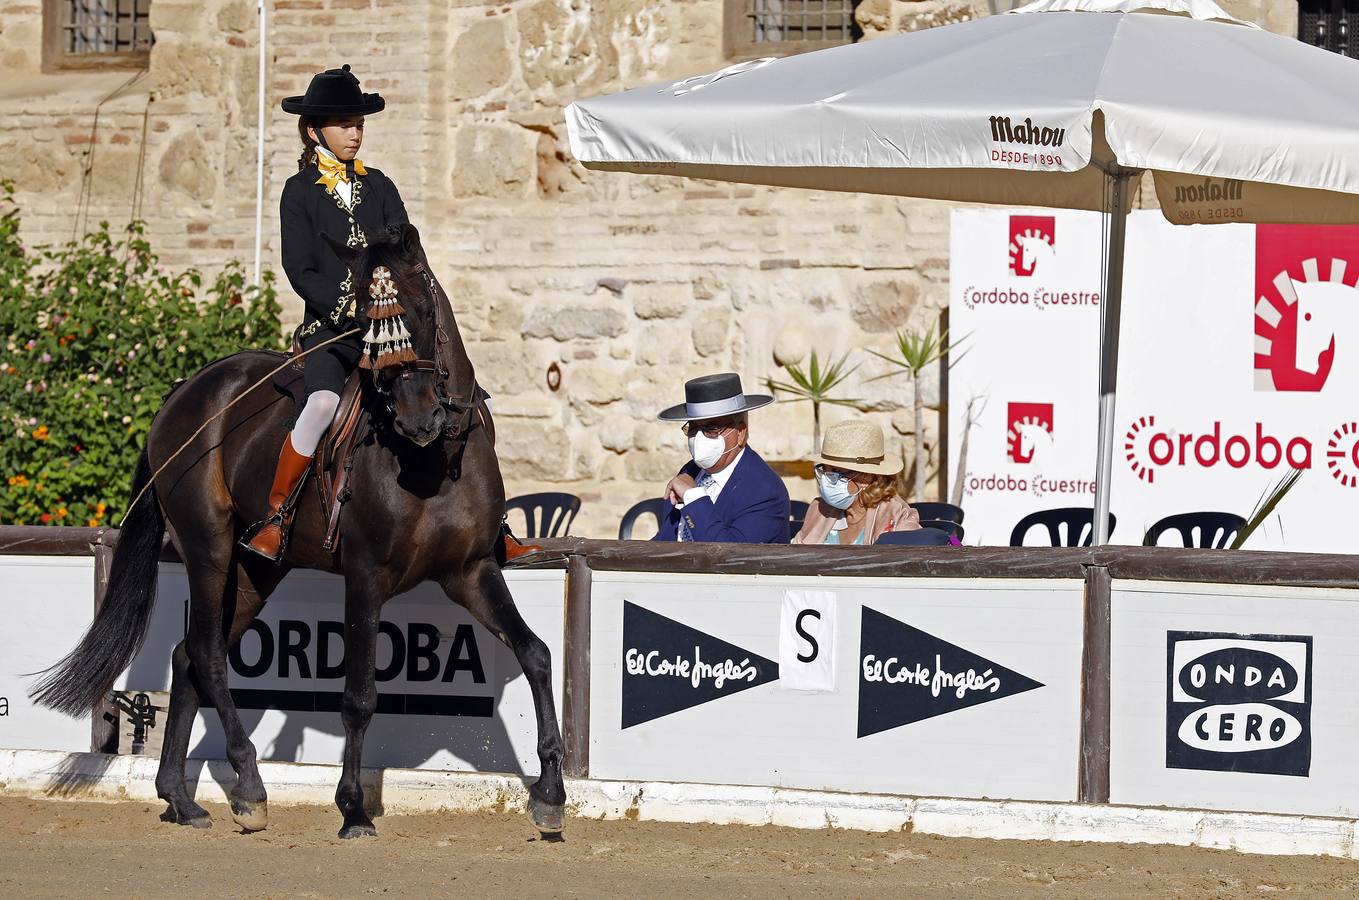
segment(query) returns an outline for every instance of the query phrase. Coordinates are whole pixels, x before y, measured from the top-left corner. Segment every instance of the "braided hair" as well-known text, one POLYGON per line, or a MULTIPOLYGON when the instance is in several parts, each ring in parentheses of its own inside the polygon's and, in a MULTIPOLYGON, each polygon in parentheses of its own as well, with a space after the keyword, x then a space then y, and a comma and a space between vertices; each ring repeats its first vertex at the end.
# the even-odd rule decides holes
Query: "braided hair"
POLYGON ((315 161, 316 155, 317 142, 308 132, 308 127, 319 128, 325 123, 320 120, 315 120, 307 116, 300 116, 298 120, 298 128, 303 147, 298 160, 298 170, 302 170, 315 161))

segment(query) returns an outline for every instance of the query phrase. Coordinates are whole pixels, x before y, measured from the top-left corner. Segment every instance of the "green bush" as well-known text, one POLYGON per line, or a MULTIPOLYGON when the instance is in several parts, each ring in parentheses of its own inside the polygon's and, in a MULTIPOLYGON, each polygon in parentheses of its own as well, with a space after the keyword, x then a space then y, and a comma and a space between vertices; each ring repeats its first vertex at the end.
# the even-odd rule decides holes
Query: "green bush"
POLYGON ((114 236, 105 221, 98 230, 62 247, 26 248, 19 238, 19 216, 8 184, 0 189, 0 326, 0 488, 0 524, 104 525, 120 521, 138 454, 165 393, 174 384, 214 360, 248 347, 282 349, 280 309, 270 272, 259 286, 247 285, 241 266, 232 262, 207 286, 194 268, 175 273, 159 265, 140 224, 131 225, 123 237, 114 236))

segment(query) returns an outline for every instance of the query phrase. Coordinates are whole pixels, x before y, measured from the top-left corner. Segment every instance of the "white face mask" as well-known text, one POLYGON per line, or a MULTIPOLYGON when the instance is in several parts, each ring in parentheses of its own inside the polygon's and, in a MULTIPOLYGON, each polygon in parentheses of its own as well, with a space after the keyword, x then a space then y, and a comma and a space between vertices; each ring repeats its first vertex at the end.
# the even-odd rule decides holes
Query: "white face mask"
POLYGON ((724 437, 709 437, 700 432, 698 432, 688 438, 688 448, 692 459, 699 468, 706 470, 717 463, 727 451, 724 437))

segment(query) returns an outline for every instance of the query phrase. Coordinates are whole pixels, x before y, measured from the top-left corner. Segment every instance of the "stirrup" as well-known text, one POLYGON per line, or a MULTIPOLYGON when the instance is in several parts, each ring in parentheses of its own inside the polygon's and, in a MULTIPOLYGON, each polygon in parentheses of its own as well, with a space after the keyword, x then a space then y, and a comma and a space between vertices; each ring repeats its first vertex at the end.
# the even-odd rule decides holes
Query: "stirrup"
POLYGON ((286 554, 290 539, 291 524, 285 516, 285 511, 280 511, 253 524, 246 530, 238 541, 239 545, 259 557, 270 561, 276 564, 281 562, 286 554), (271 556, 256 548, 251 543, 255 537, 269 525, 276 525, 280 528, 279 550, 277 556, 271 556))

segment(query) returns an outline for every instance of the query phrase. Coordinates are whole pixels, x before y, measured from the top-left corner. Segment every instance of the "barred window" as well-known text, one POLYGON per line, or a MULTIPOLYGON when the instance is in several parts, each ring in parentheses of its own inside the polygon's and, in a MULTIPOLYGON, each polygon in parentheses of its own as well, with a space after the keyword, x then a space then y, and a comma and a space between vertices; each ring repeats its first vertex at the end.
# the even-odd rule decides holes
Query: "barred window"
POLYGON ((1350 26, 1359 26, 1359 0, 1299 0, 1298 39, 1304 42, 1352 58, 1359 58, 1359 35, 1354 35, 1350 26))
POLYGON ((863 35, 853 15, 860 0, 726 0, 726 21, 725 36, 728 56, 739 58, 796 53, 854 42, 863 35))
POLYGON ((54 69, 145 66, 153 40, 149 20, 150 0, 44 0, 45 66, 54 69))

